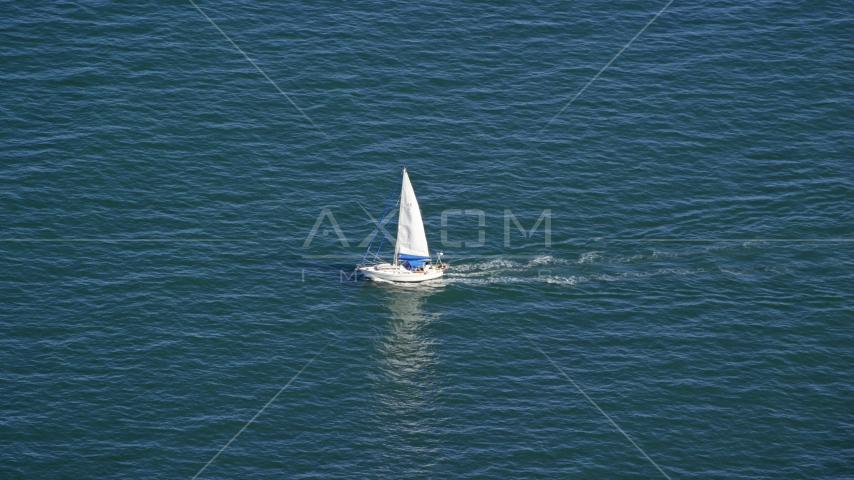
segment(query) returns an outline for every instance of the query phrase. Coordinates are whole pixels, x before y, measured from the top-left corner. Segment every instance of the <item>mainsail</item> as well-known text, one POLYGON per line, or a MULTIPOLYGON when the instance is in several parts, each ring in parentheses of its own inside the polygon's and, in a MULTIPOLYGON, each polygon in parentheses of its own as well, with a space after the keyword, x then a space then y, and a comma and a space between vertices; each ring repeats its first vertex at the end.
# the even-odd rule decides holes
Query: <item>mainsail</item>
POLYGON ((407 173, 405 167, 402 174, 402 181, 398 225, 397 242, 395 250, 395 260, 406 261, 426 260, 430 258, 427 241, 422 220, 420 209, 407 173))

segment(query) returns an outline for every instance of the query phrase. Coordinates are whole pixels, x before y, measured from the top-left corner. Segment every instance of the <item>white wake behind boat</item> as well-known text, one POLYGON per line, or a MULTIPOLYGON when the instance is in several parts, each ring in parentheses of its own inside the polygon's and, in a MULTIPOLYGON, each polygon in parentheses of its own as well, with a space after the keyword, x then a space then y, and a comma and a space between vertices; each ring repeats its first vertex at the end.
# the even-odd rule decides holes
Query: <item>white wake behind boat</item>
POLYGON ((436 279, 442 276, 447 265, 441 262, 441 251, 437 255, 435 264, 430 255, 419 206, 407 172, 404 167, 401 176, 401 187, 397 236, 393 259, 391 263, 382 261, 379 256, 385 236, 381 241, 376 253, 371 253, 372 245, 390 205, 394 192, 378 225, 361 264, 356 269, 367 278, 396 282, 413 283, 436 279), (373 256, 373 262, 365 263, 369 255, 373 256))

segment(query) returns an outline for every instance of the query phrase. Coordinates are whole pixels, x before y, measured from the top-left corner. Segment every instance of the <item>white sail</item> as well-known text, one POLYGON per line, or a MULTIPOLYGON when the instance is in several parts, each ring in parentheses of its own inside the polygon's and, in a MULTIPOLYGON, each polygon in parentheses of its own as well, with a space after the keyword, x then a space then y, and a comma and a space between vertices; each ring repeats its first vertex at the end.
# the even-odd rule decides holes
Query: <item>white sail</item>
POLYGON ((425 259, 429 258, 429 251, 419 206, 407 173, 405 167, 403 172, 398 223, 397 243, 395 251, 395 259, 410 260, 425 259))

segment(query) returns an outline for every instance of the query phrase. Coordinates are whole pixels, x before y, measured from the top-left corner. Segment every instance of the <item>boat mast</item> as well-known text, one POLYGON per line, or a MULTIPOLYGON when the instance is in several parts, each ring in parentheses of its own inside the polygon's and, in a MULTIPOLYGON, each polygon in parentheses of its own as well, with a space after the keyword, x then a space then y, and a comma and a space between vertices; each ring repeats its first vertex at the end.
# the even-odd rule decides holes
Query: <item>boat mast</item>
MULTIPOLYGON (((393 265, 396 266, 398 265, 398 257, 400 246, 400 229, 401 227, 400 222, 402 211, 398 214, 398 229, 396 237, 395 248, 393 259, 393 265)), ((404 192, 402 187, 401 189, 400 198, 398 202, 401 209, 403 208, 402 200, 404 192)), ((406 173, 406 168, 404 167, 401 174, 401 180, 406 173)))

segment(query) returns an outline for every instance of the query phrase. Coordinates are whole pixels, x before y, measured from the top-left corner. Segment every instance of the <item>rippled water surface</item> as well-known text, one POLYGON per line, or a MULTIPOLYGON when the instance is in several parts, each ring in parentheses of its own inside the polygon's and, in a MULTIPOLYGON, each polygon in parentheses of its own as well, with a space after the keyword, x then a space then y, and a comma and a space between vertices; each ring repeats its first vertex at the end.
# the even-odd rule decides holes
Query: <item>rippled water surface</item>
POLYGON ((851 7, 843 2, 685 2, 675 0, 558 118, 554 118, 667 2, 471 3, 419 2, 277 3, 215 0, 198 4, 304 113, 299 112, 190 2, 0 4, 0 428, 0 478, 191 478, 280 391, 274 401, 203 471, 199 478, 656 478, 808 478, 854 477, 854 139, 854 43, 851 7), (442 281, 407 287, 353 280, 351 273, 381 212, 403 166, 411 173, 432 250, 443 250, 451 266, 442 281))

